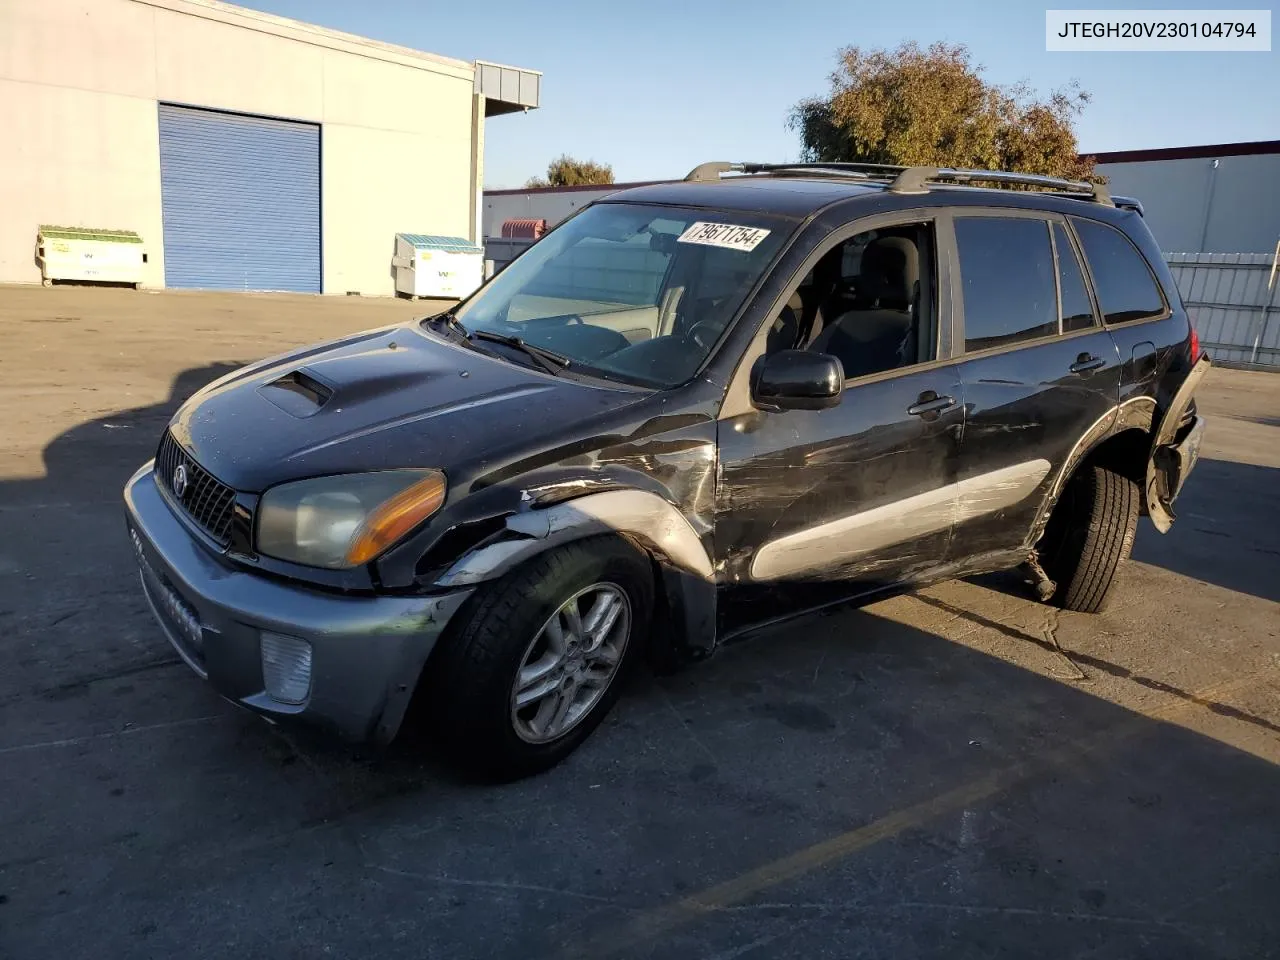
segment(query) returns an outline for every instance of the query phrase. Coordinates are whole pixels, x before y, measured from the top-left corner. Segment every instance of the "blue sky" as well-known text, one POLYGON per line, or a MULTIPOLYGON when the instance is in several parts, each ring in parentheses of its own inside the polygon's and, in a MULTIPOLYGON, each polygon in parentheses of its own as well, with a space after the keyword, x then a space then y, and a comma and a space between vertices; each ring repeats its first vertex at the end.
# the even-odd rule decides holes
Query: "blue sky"
MULTIPOLYGON (((911 38, 924 45, 937 40, 967 44, 991 81, 1003 84, 1026 80, 1043 93, 1076 78, 1095 97, 1076 127, 1082 150, 1101 151, 1280 138, 1280 52, 1258 53, 1047 53, 1044 48, 1044 5, 1010 2, 981 4, 939 0, 875 4, 846 0, 714 3, 669 0, 538 3, 492 0, 481 3, 396 0, 239 0, 246 6, 452 57, 497 61, 543 71, 542 109, 491 119, 486 126, 485 186, 492 188, 519 186, 561 152, 612 164, 617 181, 672 178, 706 160, 795 160, 799 140, 784 124, 790 107, 804 96, 825 92, 835 52, 841 46, 891 47, 911 38)), ((1200 4, 1166 3, 1164 7, 1209 8, 1200 4)))

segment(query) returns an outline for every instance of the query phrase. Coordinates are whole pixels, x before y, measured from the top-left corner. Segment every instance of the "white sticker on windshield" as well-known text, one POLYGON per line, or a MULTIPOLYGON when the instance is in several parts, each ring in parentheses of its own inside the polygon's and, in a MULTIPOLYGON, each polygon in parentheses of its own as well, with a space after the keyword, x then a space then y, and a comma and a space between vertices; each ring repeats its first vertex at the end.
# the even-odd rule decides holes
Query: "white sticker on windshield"
POLYGON ((770 230, 729 224, 706 222, 695 222, 678 237, 678 242, 708 245, 748 252, 752 250, 769 235, 770 230))

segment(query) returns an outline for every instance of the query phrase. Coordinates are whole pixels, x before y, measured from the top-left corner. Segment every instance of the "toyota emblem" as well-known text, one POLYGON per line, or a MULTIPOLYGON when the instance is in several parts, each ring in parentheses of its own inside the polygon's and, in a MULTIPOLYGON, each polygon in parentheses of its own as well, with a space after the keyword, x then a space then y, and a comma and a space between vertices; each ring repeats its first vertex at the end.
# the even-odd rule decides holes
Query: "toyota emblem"
POLYGON ((187 471, 184 464, 179 464, 174 471, 172 479, 173 489, 176 496, 180 499, 184 497, 188 482, 187 471))

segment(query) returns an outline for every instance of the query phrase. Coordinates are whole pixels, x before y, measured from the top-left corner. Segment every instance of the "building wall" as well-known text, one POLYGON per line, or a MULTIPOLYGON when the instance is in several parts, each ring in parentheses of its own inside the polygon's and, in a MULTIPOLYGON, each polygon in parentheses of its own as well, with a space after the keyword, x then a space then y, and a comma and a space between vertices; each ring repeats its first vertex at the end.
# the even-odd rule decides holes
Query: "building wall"
POLYGON ((1112 193, 1136 197, 1143 202, 1147 220, 1162 250, 1167 252, 1246 253, 1273 253, 1280 236, 1280 154, 1261 154, 1248 156, 1143 161, 1099 164, 1097 170, 1108 177, 1112 193))
POLYGON ((482 222, 483 237, 500 237, 502 223, 510 219, 546 219, 550 228, 581 208, 600 198, 632 185, 630 183, 590 189, 553 189, 547 188, 524 191, 492 191, 484 193, 484 208, 482 222))
POLYGON ((157 108, 159 101, 321 123, 322 282, 325 293, 391 294, 394 290, 390 262, 396 231, 473 236, 473 122, 483 123, 483 110, 475 111, 473 66, 347 36, 205 0, 0 0, 0 173, 5 206, 0 219, 0 282, 38 282, 41 276, 33 255, 39 223, 136 230, 149 253, 147 285, 164 285, 157 108))

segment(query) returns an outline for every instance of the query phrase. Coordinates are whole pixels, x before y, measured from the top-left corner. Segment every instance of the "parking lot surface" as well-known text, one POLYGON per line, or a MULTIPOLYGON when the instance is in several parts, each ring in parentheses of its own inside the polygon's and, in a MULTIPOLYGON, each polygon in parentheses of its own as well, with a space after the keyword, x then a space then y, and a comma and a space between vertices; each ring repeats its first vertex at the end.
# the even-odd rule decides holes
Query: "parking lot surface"
POLYGON ((139 588, 118 500, 125 478, 152 454, 167 418, 188 393, 231 367, 297 345, 427 312, 406 301, 0 287, 0 949, 0 957, 605 957, 718 958, 922 957, 1259 958, 1280 954, 1280 375, 1214 369, 1199 396, 1210 423, 1201 462, 1179 502, 1179 523, 1163 538, 1145 520, 1111 611, 1095 618, 1040 606, 1015 577, 938 584, 920 594, 805 619, 759 634, 672 678, 639 677, 602 728, 562 767, 522 783, 494 788, 464 783, 411 743, 382 756, 278 730, 222 701, 179 662, 154 625, 139 588))

